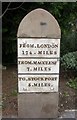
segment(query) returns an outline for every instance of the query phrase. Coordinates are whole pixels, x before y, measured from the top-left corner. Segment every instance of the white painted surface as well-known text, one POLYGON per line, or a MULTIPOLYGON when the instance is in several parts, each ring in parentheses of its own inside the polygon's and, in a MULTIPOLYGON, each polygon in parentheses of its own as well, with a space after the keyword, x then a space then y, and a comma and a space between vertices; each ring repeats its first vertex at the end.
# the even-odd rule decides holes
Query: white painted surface
POLYGON ((20 93, 27 92, 58 92, 58 85, 59 79, 59 75, 18 75, 18 88, 20 93))
POLYGON ((60 39, 47 39, 45 38, 43 39, 39 38, 41 39, 33 38, 18 38, 18 57, 59 57, 60 55, 60 39), (24 48, 23 46, 24 44, 24 48))
POLYGON ((18 59, 18 63, 21 63, 19 64, 18 65, 18 73, 45 73, 43 74, 48 73, 59 73, 59 60, 57 59, 18 59), (22 64, 23 63, 25 64, 22 64), (34 64, 35 63, 37 64, 34 64))
POLYGON ((59 77, 58 73, 59 75, 59 65, 60 49, 60 39, 49 39, 39 38, 41 39, 35 38, 18 38, 18 91, 21 93, 26 92, 58 92, 58 87, 59 77), (46 80, 45 82, 44 78, 48 77, 46 78, 52 77, 56 77, 58 78, 54 81, 55 80, 46 80), (34 80, 36 79, 30 80, 29 79, 31 77, 35 78, 37 77, 42 79, 34 80), (21 80, 19 79, 21 76, 22 78, 21 80), (24 81, 23 79, 24 77, 25 79, 24 81))

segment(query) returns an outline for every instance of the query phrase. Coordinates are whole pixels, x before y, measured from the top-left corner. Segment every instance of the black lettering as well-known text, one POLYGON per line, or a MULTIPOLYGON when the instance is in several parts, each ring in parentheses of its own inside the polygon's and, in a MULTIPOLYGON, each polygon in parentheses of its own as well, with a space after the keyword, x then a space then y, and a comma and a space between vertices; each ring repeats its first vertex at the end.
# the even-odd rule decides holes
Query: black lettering
POLYGON ((27 71, 30 71, 30 67, 27 67, 27 71))
POLYGON ((30 88, 31 84, 31 83, 29 83, 28 85, 30 88))
POLYGON ((19 44, 20 49, 22 46, 22 44, 19 44))
POLYGON ((34 86, 37 86, 37 83, 34 83, 34 86))
POLYGON ((23 56, 24 55, 24 51, 22 51, 23 56))
POLYGON ((37 67, 34 67, 34 71, 37 71, 37 67))
POLYGON ((42 54, 42 51, 38 51, 38 54, 42 54))

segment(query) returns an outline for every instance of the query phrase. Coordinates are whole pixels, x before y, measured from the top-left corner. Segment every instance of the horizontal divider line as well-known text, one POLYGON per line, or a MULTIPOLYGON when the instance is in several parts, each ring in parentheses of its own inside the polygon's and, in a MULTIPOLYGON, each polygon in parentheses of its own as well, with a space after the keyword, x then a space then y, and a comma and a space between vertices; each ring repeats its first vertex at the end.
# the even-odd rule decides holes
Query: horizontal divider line
POLYGON ((55 38, 57 37, 52 38, 54 37, 33 37, 27 36, 29 37, 18 37, 16 38, 25 39, 48 39, 46 40, 51 39, 60 39, 62 37, 55 38))
POLYGON ((18 59, 60 59, 60 57, 18 57, 18 59))
POLYGON ((18 73, 18 75, 59 75, 59 73, 18 73))

